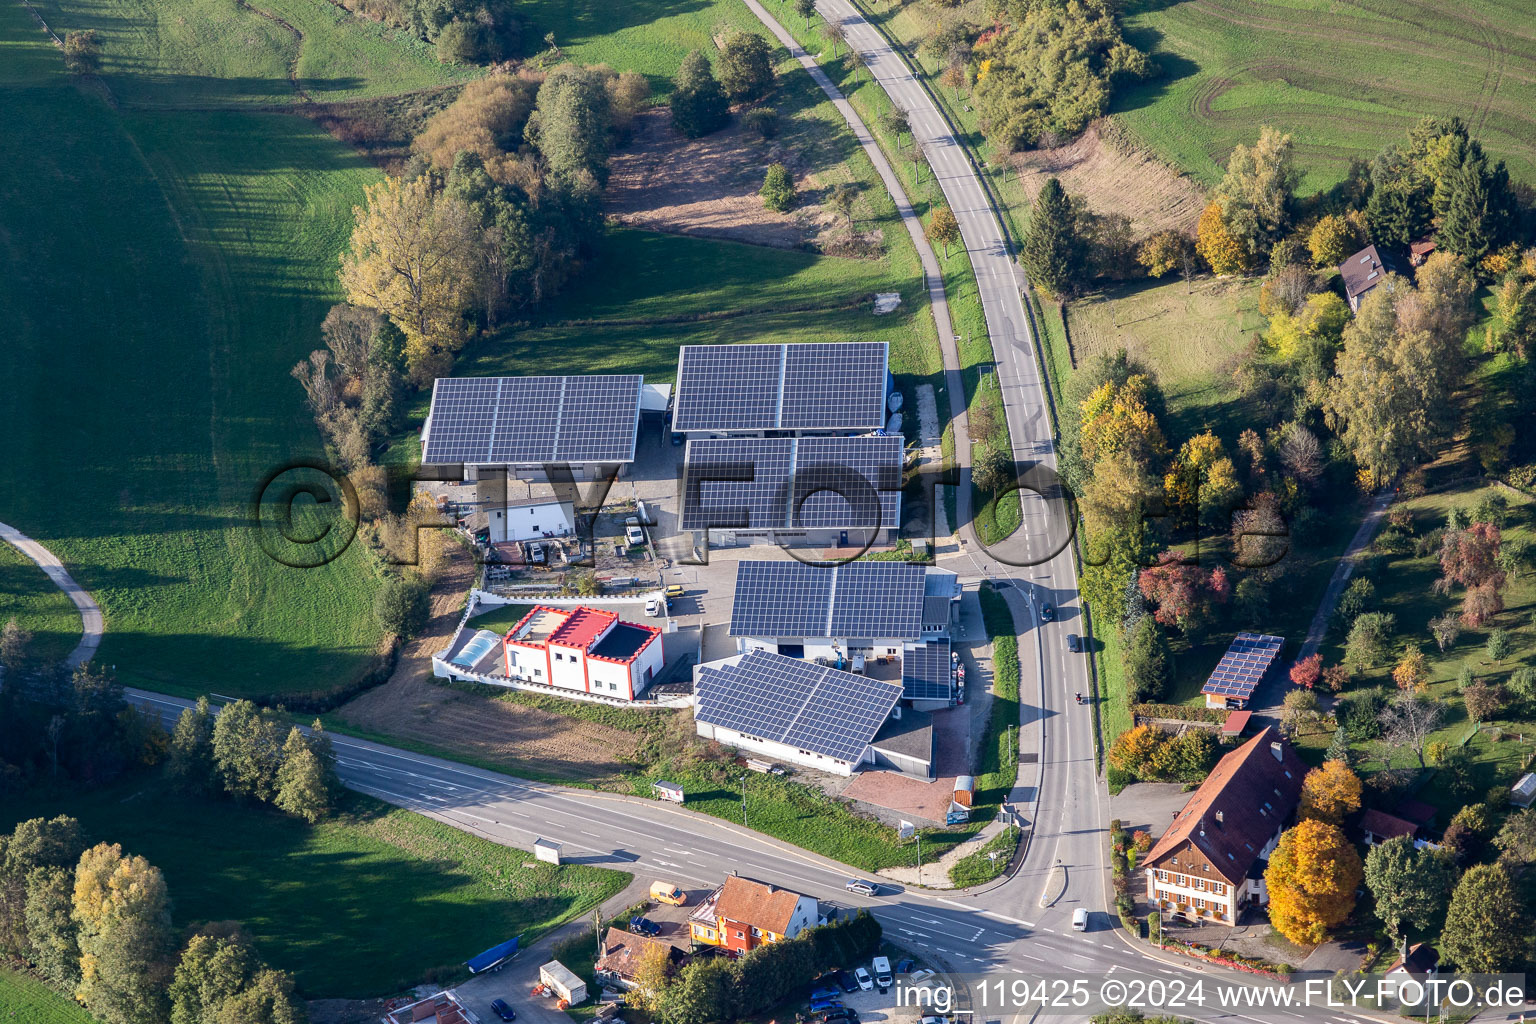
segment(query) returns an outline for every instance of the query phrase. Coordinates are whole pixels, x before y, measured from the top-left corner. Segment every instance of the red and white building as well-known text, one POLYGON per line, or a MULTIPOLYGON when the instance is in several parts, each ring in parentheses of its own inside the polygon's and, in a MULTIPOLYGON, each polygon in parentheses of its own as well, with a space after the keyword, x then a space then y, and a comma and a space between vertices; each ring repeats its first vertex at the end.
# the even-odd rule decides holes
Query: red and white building
POLYGON ((503 638, 505 676, 512 679, 614 699, 636 700, 660 673, 664 664, 662 631, 655 627, 620 620, 615 612, 585 607, 557 608, 537 605, 503 638))

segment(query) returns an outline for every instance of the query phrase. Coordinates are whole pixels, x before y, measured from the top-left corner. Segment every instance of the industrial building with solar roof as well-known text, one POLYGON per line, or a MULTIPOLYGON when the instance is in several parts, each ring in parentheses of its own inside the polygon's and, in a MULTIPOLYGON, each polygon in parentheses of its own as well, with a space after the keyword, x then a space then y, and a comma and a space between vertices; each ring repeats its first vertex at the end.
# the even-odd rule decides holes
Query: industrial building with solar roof
POLYGON ((790 560, 743 560, 738 565, 730 631, 739 652, 763 651, 830 664, 835 667, 900 679, 904 698, 925 711, 948 707, 960 697, 949 632, 961 594, 956 572, 900 562, 853 562, 836 566, 813 566, 790 560))
POLYGON ((690 345, 680 348, 671 430, 693 440, 712 437, 793 437, 867 433, 886 426, 885 405, 891 382, 888 370, 888 345, 883 342, 690 345))
POLYGON ((590 480, 616 472, 624 476, 635 457, 643 384, 641 375, 590 375, 462 378, 440 378, 435 382, 430 409, 422 431, 422 464, 427 465, 462 465, 466 479, 477 479, 482 471, 501 469, 519 480, 546 480, 548 465, 569 465, 574 480, 590 480))
POLYGON ((855 437, 735 438, 689 441, 685 453, 680 529, 705 537, 710 547, 759 542, 821 546, 863 546, 884 539, 894 542, 900 523, 901 493, 905 454, 901 436, 864 435, 855 437))
POLYGON ((757 650, 697 668, 695 687, 695 727, 699 735, 728 746, 837 775, 850 776, 863 764, 892 768, 924 778, 932 777, 931 729, 922 729, 923 737, 885 727, 902 722, 901 685, 806 661, 757 650), (890 742, 880 739, 883 730, 890 742))

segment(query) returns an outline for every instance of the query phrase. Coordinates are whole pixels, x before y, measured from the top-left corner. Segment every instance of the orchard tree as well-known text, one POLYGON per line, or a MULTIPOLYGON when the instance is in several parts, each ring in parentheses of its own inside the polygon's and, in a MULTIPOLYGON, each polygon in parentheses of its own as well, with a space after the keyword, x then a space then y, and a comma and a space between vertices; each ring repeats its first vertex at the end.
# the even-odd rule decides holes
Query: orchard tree
POLYGON ((1287 691, 1282 700, 1282 713, 1280 719, 1280 729, 1292 738, 1305 732, 1315 731, 1322 719, 1319 700, 1316 694, 1309 690, 1301 689, 1287 691))
POLYGON ((830 190, 826 202, 829 209, 845 220, 850 237, 854 230, 854 211, 858 196, 858 189, 852 184, 844 183, 835 186, 830 190))
POLYGON ((721 49, 718 63, 720 84, 731 101, 744 102, 762 99, 773 88, 774 74, 772 53, 766 40, 761 34, 738 32, 728 37, 721 49))
POLYGON ((1442 703, 1427 695, 1415 693, 1399 693, 1380 710, 1380 721, 1385 741, 1391 746, 1408 748, 1416 755, 1420 768, 1425 768, 1425 748, 1430 735, 1440 726, 1445 709, 1442 703))
POLYGON ((766 207, 777 212, 788 212, 795 204, 797 196, 793 179, 786 166, 781 163, 774 163, 769 166, 766 172, 763 184, 759 191, 766 207))
POLYGON ((1345 818, 1360 809, 1363 786, 1358 776, 1342 760, 1327 760, 1319 767, 1308 772, 1303 782, 1299 815, 1303 818, 1312 818, 1340 827, 1345 818))
POLYGON ((908 135, 911 131, 909 111, 900 106, 894 106, 891 110, 880 116, 880 123, 884 129, 895 138, 899 150, 901 147, 901 140, 904 135, 908 135))
POLYGON ((1398 836, 1374 845, 1369 852, 1364 864, 1364 879, 1373 896, 1376 913, 1400 947, 1406 945, 1407 929, 1411 927, 1420 931, 1433 931, 1443 917, 1456 880, 1455 867, 1449 858, 1438 851, 1417 848, 1411 836, 1398 836))
POLYGON ((1394 668, 1392 676, 1399 689, 1406 691, 1419 692, 1427 688, 1428 671, 1426 658, 1417 644, 1409 644, 1402 657, 1394 668))
POLYGON ((816 0, 794 0, 794 8, 797 14, 801 15, 804 20, 804 27, 808 30, 811 17, 816 13, 816 0))
POLYGON ((1396 627, 1395 615, 1387 612, 1366 612, 1357 616, 1350 628, 1345 646, 1346 661, 1356 668, 1369 668, 1380 664, 1386 659, 1391 639, 1396 627))
POLYGON ((700 50, 693 50, 686 55, 674 80, 674 88, 669 102, 673 124, 680 133, 689 138, 698 138, 717 130, 725 124, 729 115, 729 102, 724 90, 712 71, 709 61, 700 50))
POLYGON ((1264 874, 1270 897, 1270 917, 1274 928, 1293 943, 1313 945, 1326 940, 1329 930, 1344 922, 1355 906, 1355 892, 1363 878, 1362 865, 1354 847, 1338 827, 1315 819, 1305 819, 1283 834, 1264 874))
POLYGON ((1506 869, 1499 864, 1487 865, 1479 864, 1469 868, 1458 883, 1451 899, 1440 944, 1441 952, 1464 972, 1499 973, 1516 970, 1526 961, 1529 952, 1531 921, 1529 910, 1506 869))

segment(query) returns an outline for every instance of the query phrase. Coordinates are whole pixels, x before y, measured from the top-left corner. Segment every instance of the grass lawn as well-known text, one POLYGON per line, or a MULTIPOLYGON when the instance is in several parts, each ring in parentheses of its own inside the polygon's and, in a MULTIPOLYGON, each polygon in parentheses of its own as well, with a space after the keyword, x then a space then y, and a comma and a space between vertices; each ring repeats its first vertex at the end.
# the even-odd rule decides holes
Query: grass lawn
POLYGON ((529 855, 357 794, 349 794, 343 815, 313 827, 268 808, 180 796, 154 776, 141 776, 91 791, 32 795, 9 802, 0 814, 0 832, 32 816, 68 814, 80 819, 90 841, 120 842, 126 851, 144 856, 165 873, 177 926, 227 919, 242 921, 266 960, 294 975, 305 997, 369 997, 395 993, 420 982, 452 980, 467 957, 518 933, 528 942, 548 929, 581 915, 628 884, 628 874, 587 866, 524 866, 529 855))
POLYGON ((8 544, 0 543, 0 627, 14 617, 20 626, 33 634, 32 651, 34 657, 50 661, 63 659, 80 640, 82 633, 80 614, 71 601, 38 566, 8 544))
POLYGON ((504 634, 520 621, 534 606, 527 604, 508 604, 489 608, 471 618, 468 623, 470 629, 487 629, 504 634))
POLYGON ((1266 325, 1257 312, 1258 282, 1253 279, 1196 278, 1187 285, 1177 274, 1158 281, 1133 281, 1067 304, 1067 326, 1078 367, 1084 367, 1100 354, 1111 354, 1122 347, 1153 370, 1167 398, 1170 417, 1164 428, 1171 439, 1188 437, 1210 427, 1231 441, 1252 421, 1251 412, 1235 394, 1231 373, 1238 359, 1251 347, 1254 334, 1266 325))
POLYGON ((0 286, 11 334, 0 361, 10 400, 0 405, 0 429, 10 455, 0 468, 1 515, 51 547, 104 607, 107 630, 101 657, 131 683, 171 692, 253 694, 347 683, 361 671, 378 643, 371 613, 372 568, 360 548, 319 569, 290 569, 276 563, 260 548, 247 520, 256 488, 267 474, 298 459, 320 456, 319 440, 286 369, 315 345, 325 308, 339 296, 332 269, 361 189, 378 174, 309 122, 289 115, 214 110, 149 113, 113 109, 69 79, 56 52, 18 5, 0 12, 7 57, 0 75, 10 172, 0 190, 0 223, 16 270, 0 286))
POLYGON ((1317 0, 1277 0, 1261 5, 1242 0, 1166 3, 1143 0, 1128 5, 1124 20, 1128 42, 1151 52, 1164 73, 1157 79, 1117 92, 1112 108, 1117 117, 1161 157, 1214 185, 1234 144, 1255 140, 1263 124, 1294 134, 1304 195, 1342 179, 1351 157, 1368 157, 1386 144, 1403 140, 1410 125, 1425 114, 1461 115, 1494 156, 1506 159, 1515 178, 1536 178, 1536 81, 1518 71, 1536 59, 1536 28, 1526 7, 1497 0, 1427 0, 1410 8, 1385 0, 1338 4, 1317 0))
POLYGON ((93 1018, 79 1005, 56 992, 34 977, 0 966, 0 1020, 25 1022, 25 1024, 92 1024, 93 1018))
MULTIPOLYGON (((1430 692, 1448 705, 1443 727, 1431 738, 1456 745, 1464 742, 1479 768, 1475 793, 1511 784, 1536 746, 1536 722, 1525 717, 1517 701, 1508 716, 1485 724, 1474 734, 1455 684, 1464 665, 1483 682, 1504 683, 1515 668, 1536 661, 1536 576, 1529 572, 1512 577, 1504 593, 1505 609, 1483 629, 1465 630, 1450 650, 1440 653, 1428 630, 1428 620, 1459 608, 1461 588, 1441 597, 1430 588, 1440 574, 1437 555, 1414 556, 1411 552, 1387 559, 1376 576, 1379 609, 1396 615, 1399 641, 1419 643, 1427 658, 1430 692), (1494 664, 1485 650, 1487 634, 1494 628, 1505 628, 1512 642, 1512 655, 1494 664)), ((1453 506, 1473 507, 1486 494, 1498 492, 1510 500, 1508 521, 1501 533, 1505 541, 1536 542, 1536 502, 1508 490, 1475 484, 1402 502, 1413 514, 1416 535, 1444 525, 1446 511, 1453 506)), ((1418 792, 1420 797, 1450 813, 1468 800, 1445 787, 1429 784, 1418 792)), ((1388 665, 1357 673, 1350 689, 1374 685, 1396 693, 1388 665)), ((1358 747, 1367 771, 1383 766, 1377 752, 1368 744, 1358 747)), ((1323 650, 1329 664, 1342 658, 1342 639, 1334 635, 1323 650)), ((1332 737, 1318 734, 1303 744, 1320 754, 1332 737)), ((1399 767, 1418 764, 1416 758, 1404 751, 1392 762, 1399 767)))

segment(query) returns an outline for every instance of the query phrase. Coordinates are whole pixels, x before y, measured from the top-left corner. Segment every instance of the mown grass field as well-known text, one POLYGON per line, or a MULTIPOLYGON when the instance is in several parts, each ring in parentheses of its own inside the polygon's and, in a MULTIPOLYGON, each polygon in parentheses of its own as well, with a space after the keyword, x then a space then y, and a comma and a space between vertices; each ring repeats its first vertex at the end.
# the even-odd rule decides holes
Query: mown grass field
POLYGON ((1118 93, 1111 108, 1118 118, 1160 156, 1210 184, 1218 179, 1234 144, 1254 140, 1263 124, 1294 134, 1299 163, 1306 173, 1300 191, 1305 194, 1328 186, 1343 177, 1351 157, 1367 156, 1402 137, 1423 114, 1461 115, 1494 155, 1508 160, 1513 176, 1530 181, 1536 174, 1536 82, 1525 72, 1536 58, 1536 27, 1527 5, 1507 0, 1425 0, 1407 5, 1381 0, 1338 4, 1322 0, 1275 0, 1261 5, 1241 0, 1143 0, 1128 5, 1124 20, 1128 42, 1151 52, 1164 72, 1161 77, 1118 93))
POLYGON ((67 77, 59 55, 17 4, 0 11, 6 56, 0 75, 0 134, 9 172, 0 188, 0 221, 12 270, 0 287, 10 337, 0 356, 8 400, 0 404, 0 429, 9 455, 0 465, 0 515, 52 548, 104 607, 107 631, 101 654, 129 682, 173 692, 255 693, 348 683, 370 657, 378 638, 371 614, 371 568, 359 549, 318 570, 277 565, 258 545, 247 521, 258 485, 268 473, 322 452, 288 367, 317 343, 318 324, 337 293, 332 269, 356 200, 376 173, 302 118, 231 111, 140 113, 114 109, 67 77))
POLYGON ((350 793, 342 815, 313 827, 265 807, 182 797, 156 778, 141 776, 91 791, 33 795, 8 802, 0 814, 0 833, 31 816, 69 814, 81 820, 90 841, 120 842, 126 851, 144 856, 165 874, 177 926, 220 920, 241 920, 266 961, 293 973, 305 997, 376 997, 431 980, 445 981, 462 972, 461 961, 517 933, 528 942, 546 930, 579 916, 626 886, 628 874, 582 865, 524 867, 527 852, 494 844, 428 818, 350 793))
POLYGON ((27 1024, 92 1024, 93 1019, 82 1007, 51 989, 40 981, 28 975, 0 966, 0 1020, 23 1022, 27 1024))
POLYGON ((34 657, 49 661, 63 659, 81 639, 81 617, 73 604, 39 567, 9 545, 0 542, 0 627, 14 617, 20 626, 33 634, 31 651, 34 657))

